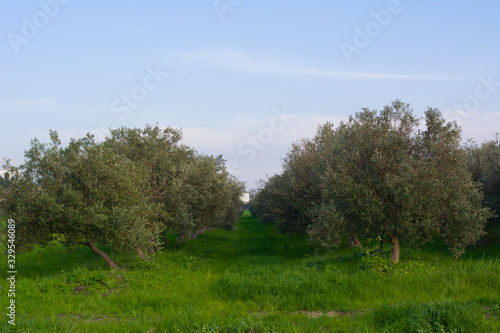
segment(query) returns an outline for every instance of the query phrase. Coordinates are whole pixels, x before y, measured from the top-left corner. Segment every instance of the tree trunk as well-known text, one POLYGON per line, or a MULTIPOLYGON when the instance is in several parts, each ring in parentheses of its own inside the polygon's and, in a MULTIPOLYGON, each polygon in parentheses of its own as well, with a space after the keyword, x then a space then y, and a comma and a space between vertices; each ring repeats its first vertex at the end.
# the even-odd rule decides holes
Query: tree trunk
POLYGON ((394 263, 399 263, 400 251, 399 238, 394 236, 390 233, 388 233, 389 236, 392 243, 392 247, 391 262, 394 263))
POLYGON ((361 244, 355 233, 352 233, 349 244, 349 248, 358 247, 362 246, 361 245, 361 244))
POLYGON ((144 252, 142 250, 139 246, 136 247, 136 251, 137 255, 141 258, 140 259, 144 260, 145 258, 144 252))
POLYGON ((185 241, 184 236, 185 235, 181 235, 179 232, 177 235, 176 243, 179 244, 184 242, 185 241))
POLYGON ((151 245, 150 245, 147 247, 148 251, 151 255, 155 255, 160 249, 158 245, 157 244, 157 240, 156 242, 153 238, 149 238, 148 240, 151 245))
POLYGON ((191 239, 193 240, 197 238, 200 232, 200 229, 196 229, 192 232, 191 239))
POLYGON ((87 244, 93 253, 94 253, 102 257, 109 266, 114 269, 121 270, 121 269, 106 253, 99 249, 95 246, 94 242, 91 241, 87 239, 86 238, 87 244))
POLYGON ((203 228, 197 228, 199 229, 195 229, 192 234, 191 239, 195 239, 200 235, 204 233, 205 229, 203 228))

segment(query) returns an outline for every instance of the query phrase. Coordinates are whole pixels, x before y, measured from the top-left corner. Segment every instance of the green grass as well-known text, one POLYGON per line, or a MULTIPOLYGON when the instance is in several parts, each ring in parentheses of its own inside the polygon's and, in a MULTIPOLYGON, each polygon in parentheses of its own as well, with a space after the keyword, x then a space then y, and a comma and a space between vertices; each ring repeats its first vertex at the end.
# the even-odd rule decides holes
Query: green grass
MULTIPOLYGON (((0 332, 316 332, 500 332, 500 243, 469 249, 461 259, 454 259, 440 240, 417 251, 403 248, 400 265, 390 265, 388 254, 360 256, 370 249, 370 240, 363 240, 365 249, 349 249, 345 243, 339 249, 327 250, 308 244, 303 237, 279 235, 273 225, 260 223, 247 212, 241 217, 237 232, 214 230, 178 247, 166 248, 151 263, 116 256, 118 264, 127 270, 120 272, 110 270, 101 259, 83 247, 69 251, 58 244, 17 256, 16 327, 8 325, 5 318, 0 324, 0 332)), ((2 282, 0 304, 5 310, 7 303, 6 282, 2 282)), ((7 272, 4 259, 0 269, 7 272)))

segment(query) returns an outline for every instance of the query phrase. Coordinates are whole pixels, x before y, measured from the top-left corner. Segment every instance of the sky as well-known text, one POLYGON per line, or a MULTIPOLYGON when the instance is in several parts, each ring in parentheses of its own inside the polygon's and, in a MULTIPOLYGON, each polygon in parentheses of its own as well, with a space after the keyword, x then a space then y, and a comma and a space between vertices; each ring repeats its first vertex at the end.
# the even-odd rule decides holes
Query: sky
POLYGON ((256 182, 281 171, 282 161, 293 142, 314 136, 318 126, 328 121, 336 124, 363 108, 380 109, 397 99, 410 104, 417 116, 422 117, 428 107, 438 108, 448 120, 457 122, 462 128, 463 141, 471 137, 478 142, 492 139, 500 129, 500 1, 438 1, 394 0, 352 1, 200 0, 196 1, 64 0, 4 0, 0 5, 0 159, 9 158, 14 165, 20 165, 33 137, 48 143, 50 130, 57 130, 64 144, 91 131, 98 139, 104 139, 111 127, 143 127, 148 124, 182 129, 183 143, 203 154, 223 155, 231 172, 246 184, 247 190, 257 187, 256 182))

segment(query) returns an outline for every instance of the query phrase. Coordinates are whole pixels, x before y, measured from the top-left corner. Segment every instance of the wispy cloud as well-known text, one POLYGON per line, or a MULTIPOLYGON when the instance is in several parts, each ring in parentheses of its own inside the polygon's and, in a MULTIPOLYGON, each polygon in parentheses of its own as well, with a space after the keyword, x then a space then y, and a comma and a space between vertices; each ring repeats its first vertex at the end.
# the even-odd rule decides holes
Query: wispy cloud
POLYGON ((334 78, 357 79, 378 79, 401 80, 431 80, 444 79, 449 77, 438 75, 422 75, 395 73, 382 73, 351 71, 340 71, 325 69, 289 65, 268 57, 254 57, 241 52, 225 48, 226 49, 214 49, 195 52, 186 52, 178 54, 181 57, 188 60, 202 62, 216 65, 234 70, 265 73, 312 76, 334 78))
MULTIPOLYGON (((193 127, 182 128, 183 138, 182 143, 195 148, 202 152, 207 153, 213 151, 233 155, 232 158, 238 159, 237 152, 238 146, 250 136, 256 136, 264 128, 269 127, 269 122, 273 115, 266 117, 253 117, 249 114, 245 123, 239 122, 239 123, 228 120, 225 129, 193 127)), ((346 117, 319 115, 303 114, 298 116, 282 132, 276 133, 272 142, 268 145, 270 149, 274 147, 286 152, 293 142, 305 138, 312 138, 316 133, 318 125, 324 124, 327 122, 338 124, 343 120, 347 120, 346 117)))
POLYGON ((3 100, 0 101, 0 109, 3 109, 15 107, 27 108, 38 107, 51 107, 55 106, 56 102, 53 98, 42 98, 38 99, 28 98, 19 99, 3 100))

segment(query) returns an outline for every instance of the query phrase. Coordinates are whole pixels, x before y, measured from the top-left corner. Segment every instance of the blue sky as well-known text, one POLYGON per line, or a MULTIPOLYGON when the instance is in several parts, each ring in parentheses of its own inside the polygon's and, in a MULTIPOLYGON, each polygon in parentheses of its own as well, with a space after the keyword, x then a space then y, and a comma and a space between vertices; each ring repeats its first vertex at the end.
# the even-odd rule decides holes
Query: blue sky
POLYGON ((49 129, 57 130, 64 141, 91 132, 102 138, 110 127, 142 127, 148 123, 182 128, 185 144, 195 147, 201 153, 223 155, 228 161, 234 174, 253 188, 256 181, 281 170, 281 161, 293 141, 313 136, 318 125, 327 121, 338 122, 364 107, 378 109, 398 98, 411 105, 417 115, 422 116, 427 107, 438 107, 448 119, 455 120, 462 126, 464 138, 475 138, 478 142, 494 138, 494 132, 500 132, 500 1, 271 1, 267 0, 127 1, 40 0, 36 1, 1 1, 0 7, 0 112, 3 126, 0 132, 0 158, 10 158, 14 164, 22 164, 24 152, 34 137, 47 142, 49 129))

